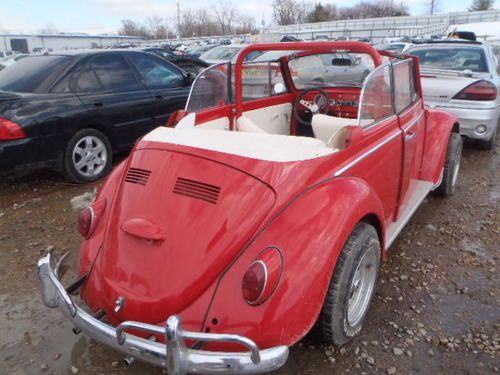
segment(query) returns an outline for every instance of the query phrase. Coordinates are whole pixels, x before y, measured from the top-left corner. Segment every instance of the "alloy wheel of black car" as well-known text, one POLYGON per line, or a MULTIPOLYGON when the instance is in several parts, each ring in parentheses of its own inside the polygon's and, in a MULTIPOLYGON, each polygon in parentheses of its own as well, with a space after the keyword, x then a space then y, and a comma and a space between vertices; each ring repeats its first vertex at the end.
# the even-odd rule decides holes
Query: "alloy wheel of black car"
POLYGON ((106 136, 100 131, 93 129, 84 129, 77 132, 69 141, 65 153, 65 173, 72 181, 80 183, 84 183, 96 181, 108 174, 111 167, 112 156, 110 143, 106 136))

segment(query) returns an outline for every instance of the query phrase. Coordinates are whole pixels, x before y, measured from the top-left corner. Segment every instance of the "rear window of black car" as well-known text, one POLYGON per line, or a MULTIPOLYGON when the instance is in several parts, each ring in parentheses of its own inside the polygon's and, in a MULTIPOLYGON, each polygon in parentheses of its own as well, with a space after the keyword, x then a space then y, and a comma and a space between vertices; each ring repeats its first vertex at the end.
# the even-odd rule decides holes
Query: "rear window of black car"
POLYGON ((43 88, 59 76, 64 69, 71 61, 74 57, 66 56, 35 56, 27 58, 21 60, 0 72, 0 90, 6 91, 31 93, 43 91, 43 88))

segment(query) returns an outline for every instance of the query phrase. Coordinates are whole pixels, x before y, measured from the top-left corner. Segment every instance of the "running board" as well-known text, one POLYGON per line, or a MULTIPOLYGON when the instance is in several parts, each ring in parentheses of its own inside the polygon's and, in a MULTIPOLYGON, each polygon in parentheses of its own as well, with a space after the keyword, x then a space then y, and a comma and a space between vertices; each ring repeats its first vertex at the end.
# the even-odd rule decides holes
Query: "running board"
POLYGON ((405 209, 400 216, 398 220, 393 222, 387 227, 385 248, 388 249, 396 239, 398 235, 413 215, 422 202, 433 188, 434 184, 428 181, 418 180, 415 184, 414 191, 407 204, 405 209))

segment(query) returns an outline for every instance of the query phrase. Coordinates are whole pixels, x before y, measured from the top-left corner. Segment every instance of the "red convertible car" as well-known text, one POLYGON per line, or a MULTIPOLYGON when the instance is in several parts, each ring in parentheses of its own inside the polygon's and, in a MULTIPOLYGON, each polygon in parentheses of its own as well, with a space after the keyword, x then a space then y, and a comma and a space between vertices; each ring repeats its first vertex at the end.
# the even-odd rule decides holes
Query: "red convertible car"
POLYGON ((274 370, 285 364, 289 348, 317 325, 327 343, 342 345, 360 333, 372 300, 381 264, 395 238, 430 191, 449 196, 455 190, 462 148, 457 119, 445 112, 424 107, 417 60, 409 56, 391 56, 360 42, 253 44, 242 51, 235 64, 218 64, 200 73, 192 87, 186 110, 177 113, 168 126, 155 129, 138 142, 129 158, 112 172, 92 206, 81 212, 78 227, 84 239, 79 258, 79 279, 65 289, 58 275, 59 264, 51 253, 37 263, 44 303, 50 308, 59 307, 78 330, 130 357, 166 367, 170 374, 203 373, 260 373, 274 370), (341 66, 348 73, 353 61, 369 66, 370 72, 364 80, 347 73, 320 79, 326 65, 341 66), (267 51, 272 60, 244 64, 245 56, 255 51, 267 51), (86 307, 76 304, 74 295, 79 293, 86 307), (318 78, 311 80, 313 67, 318 78))

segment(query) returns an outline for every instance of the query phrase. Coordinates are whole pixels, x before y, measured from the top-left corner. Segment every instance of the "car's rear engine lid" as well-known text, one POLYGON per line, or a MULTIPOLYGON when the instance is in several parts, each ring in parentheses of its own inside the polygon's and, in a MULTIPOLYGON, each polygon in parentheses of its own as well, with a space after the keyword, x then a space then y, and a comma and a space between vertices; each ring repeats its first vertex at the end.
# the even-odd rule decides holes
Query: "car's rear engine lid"
POLYGON ((284 135, 279 134, 257 133, 202 129, 198 127, 183 129, 159 127, 146 135, 137 148, 150 147, 147 142, 164 143, 190 147, 260 160, 275 162, 292 162, 313 159, 331 154, 339 150, 329 147, 322 141, 316 138, 284 135))
POLYGON ((117 198, 113 206, 106 241, 98 263, 104 294, 107 313, 114 314, 115 301, 122 297, 125 301, 122 309, 115 315, 119 320, 133 319, 156 323, 173 314, 179 313, 191 304, 213 283, 249 240, 273 205, 275 200, 274 192, 260 180, 226 165, 196 156, 166 150, 144 149, 134 151, 128 168, 125 172, 117 198))

